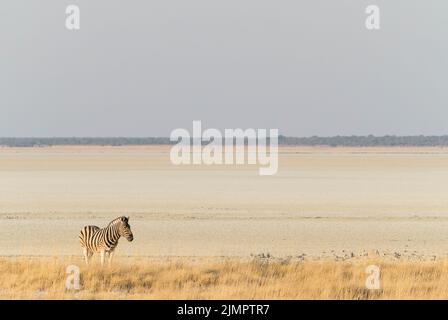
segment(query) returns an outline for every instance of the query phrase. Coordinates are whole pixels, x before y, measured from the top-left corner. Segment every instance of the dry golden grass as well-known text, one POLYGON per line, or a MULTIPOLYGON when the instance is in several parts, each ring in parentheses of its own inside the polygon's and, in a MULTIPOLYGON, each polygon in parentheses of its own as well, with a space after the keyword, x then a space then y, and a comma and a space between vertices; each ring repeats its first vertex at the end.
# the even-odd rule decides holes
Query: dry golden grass
POLYGON ((448 298, 448 261, 391 261, 378 259, 374 260, 320 261, 291 262, 254 260, 246 261, 231 259, 220 260, 212 259, 171 259, 159 260, 140 258, 123 259, 111 268, 100 268, 96 263, 87 268, 77 259, 23 258, 1 258, 0 263, 0 298, 5 299, 444 299, 448 298), (71 264, 81 265, 81 291, 70 291, 65 289, 66 267, 71 264), (369 290, 365 288, 365 267, 371 264, 379 266, 381 270, 381 290, 369 290))

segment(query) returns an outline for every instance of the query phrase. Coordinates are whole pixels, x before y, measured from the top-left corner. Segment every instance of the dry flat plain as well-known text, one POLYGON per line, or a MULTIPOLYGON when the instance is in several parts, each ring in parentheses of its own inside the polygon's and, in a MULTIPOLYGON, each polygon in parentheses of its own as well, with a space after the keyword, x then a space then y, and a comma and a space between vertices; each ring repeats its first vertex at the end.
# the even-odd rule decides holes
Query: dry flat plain
MULTIPOLYGON (((191 280, 203 273, 214 279, 219 294, 206 294, 197 281, 189 295, 181 291, 171 293, 171 297, 288 298, 323 298, 418 297, 448 297, 443 280, 448 250, 448 148, 372 148, 280 147, 279 172, 273 176, 258 176, 258 166, 175 166, 169 161, 169 146, 122 147, 78 147, 0 148, 0 257, 0 274, 12 276, 0 282, 0 297, 30 297, 25 287, 43 292, 42 297, 67 297, 62 294, 48 294, 61 280, 57 275, 65 276, 65 261, 81 262, 77 235, 81 227, 88 224, 103 226, 117 216, 128 215, 136 239, 131 244, 122 239, 117 250, 118 263, 111 272, 118 277, 120 268, 136 268, 134 277, 144 278, 147 271, 154 275, 173 265, 182 265, 177 272, 191 280), (405 269, 418 278, 422 268, 432 269, 425 279, 437 287, 423 294, 414 288, 416 282, 410 282, 408 290, 376 296, 369 295, 362 291, 363 283, 352 288, 358 294, 349 294, 336 284, 333 291, 312 291, 313 284, 307 289, 310 295, 291 294, 285 283, 328 275, 328 279, 341 279, 331 269, 339 270, 348 279, 357 279, 359 271, 364 276, 364 259, 373 257, 398 276, 405 269), (243 279, 260 259, 279 274, 284 279, 264 291, 257 287, 240 294, 222 294, 227 291, 236 292, 232 285, 248 287, 243 279), (43 284, 24 273, 13 275, 20 265, 26 270, 40 270, 43 284), (216 275, 227 274, 230 269, 239 280, 226 282, 216 275), (317 272, 312 263, 321 263, 327 272, 317 272), (147 259, 142 265, 134 265, 131 261, 140 257, 147 259)), ((171 287, 166 283, 159 292, 155 283, 152 289, 134 291, 126 289, 129 297, 168 297, 171 287)), ((122 277, 118 279, 123 286, 130 280, 122 277)), ((265 284, 262 276, 252 283, 265 284)), ((79 297, 90 297, 91 290, 79 297)), ((96 292, 95 297, 109 297, 96 292)))

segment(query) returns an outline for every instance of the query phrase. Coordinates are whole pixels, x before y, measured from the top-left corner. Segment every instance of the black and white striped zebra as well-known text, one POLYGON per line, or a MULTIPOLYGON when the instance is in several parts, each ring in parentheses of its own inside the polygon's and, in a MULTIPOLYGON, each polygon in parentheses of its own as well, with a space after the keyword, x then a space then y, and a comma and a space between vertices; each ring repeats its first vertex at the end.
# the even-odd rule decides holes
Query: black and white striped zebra
POLYGON ((125 238, 129 241, 133 241, 133 234, 129 222, 129 217, 122 216, 115 219, 109 223, 107 227, 103 228, 100 228, 96 226, 85 226, 80 232, 79 239, 83 252, 86 264, 89 264, 89 258, 96 252, 101 254, 101 265, 104 265, 104 261, 106 254, 108 257, 109 265, 111 264, 115 248, 118 244, 119 238, 123 236, 125 238))

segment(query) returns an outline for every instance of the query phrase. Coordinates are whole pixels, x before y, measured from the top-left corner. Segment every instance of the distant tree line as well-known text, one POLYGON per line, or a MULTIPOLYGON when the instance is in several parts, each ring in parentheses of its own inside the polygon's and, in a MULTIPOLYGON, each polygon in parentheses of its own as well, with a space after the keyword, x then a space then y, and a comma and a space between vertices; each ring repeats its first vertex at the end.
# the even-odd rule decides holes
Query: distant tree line
MULTIPOLYGON (((380 136, 343 136, 321 137, 316 136, 308 137, 288 137, 279 135, 279 145, 302 146, 351 146, 355 147, 362 146, 448 146, 448 135, 438 136, 396 136, 392 135, 380 136)), ((103 137, 65 137, 31 138, 11 138, 0 138, 0 146, 19 147, 58 146, 64 145, 71 146, 81 145, 104 146, 128 146, 132 145, 136 146, 149 145, 168 145, 177 143, 172 141, 167 137, 103 137)))
POLYGON ((360 146, 448 146, 448 135, 438 136, 426 136, 422 135, 414 136, 397 136, 393 135, 379 136, 367 135, 369 136, 343 136, 321 137, 316 136, 308 137, 291 137, 279 136, 279 144, 286 145, 320 146, 351 146, 355 147, 360 146))
POLYGON ((163 145, 171 143, 169 138, 159 137, 136 138, 132 137, 80 137, 60 137, 38 138, 31 138, 0 138, 0 145, 14 147, 25 147, 48 146, 59 146, 63 145, 72 146, 81 145, 104 146, 116 146, 139 145, 163 145))

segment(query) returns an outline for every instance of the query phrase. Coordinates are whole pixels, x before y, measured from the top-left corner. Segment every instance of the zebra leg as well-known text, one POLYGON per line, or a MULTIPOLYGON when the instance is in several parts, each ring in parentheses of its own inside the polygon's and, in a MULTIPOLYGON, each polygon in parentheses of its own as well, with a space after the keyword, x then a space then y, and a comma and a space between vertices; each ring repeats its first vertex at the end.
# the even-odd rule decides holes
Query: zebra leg
POLYGON ((88 250, 87 248, 83 248, 83 253, 86 265, 90 264, 89 263, 89 255, 88 250))
POLYGON ((109 257, 108 261, 109 267, 111 267, 114 254, 114 251, 109 251, 109 255, 108 259, 109 257))
POLYGON ((100 252, 101 260, 101 266, 104 266, 105 254, 105 250, 103 249, 102 248, 100 252))

